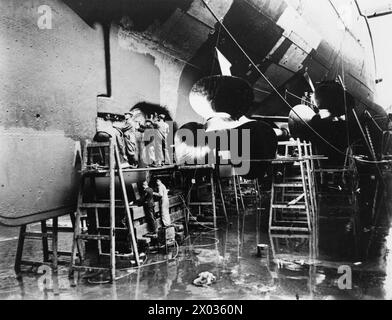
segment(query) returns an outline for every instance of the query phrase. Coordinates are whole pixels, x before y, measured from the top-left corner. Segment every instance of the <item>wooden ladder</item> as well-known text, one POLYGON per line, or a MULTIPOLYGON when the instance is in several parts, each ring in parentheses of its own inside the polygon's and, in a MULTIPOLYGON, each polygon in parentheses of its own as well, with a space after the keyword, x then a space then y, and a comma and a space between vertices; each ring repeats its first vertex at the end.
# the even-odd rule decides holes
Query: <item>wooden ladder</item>
POLYGON ((311 144, 297 139, 296 141, 284 142, 279 142, 279 146, 283 146, 285 150, 283 155, 278 155, 277 159, 272 161, 273 169, 270 205, 269 228, 272 231, 310 232, 316 214, 317 206, 316 190, 314 172, 314 157, 311 150, 311 144), (277 176, 278 169, 282 171, 280 180, 277 176))
POLYGON ((202 207, 206 207, 210 206, 212 209, 214 226, 216 226, 217 220, 217 212, 216 207, 217 209, 216 197, 215 192, 216 194, 216 188, 218 189, 224 215, 227 223, 228 219, 224 197, 223 192, 219 177, 215 176, 215 166, 211 165, 187 165, 179 167, 180 170, 190 170, 207 169, 209 177, 209 182, 202 185, 205 186, 209 186, 211 195, 211 201, 195 201, 191 200, 191 192, 192 186, 191 186, 186 200, 186 204, 188 208, 197 207, 200 213, 202 207))
MULTIPOLYGON (((258 207, 261 205, 261 201, 260 188, 259 184, 258 179, 249 179, 244 181, 244 179, 238 176, 237 177, 237 193, 241 202, 242 211, 246 209, 244 199, 245 195, 244 195, 242 187, 246 188, 247 189, 251 188, 253 191, 252 190, 254 204, 258 207)), ((235 180, 235 177, 232 179, 235 180)))
POLYGON ((240 200, 242 210, 245 211, 245 207, 242 190, 241 187, 241 183, 240 179, 242 179, 237 175, 235 173, 234 167, 232 173, 233 184, 234 198, 235 196, 237 214, 241 213, 240 212, 239 203, 240 200))
MULTIPOLYGON (((73 232, 73 227, 58 227, 58 217, 54 217, 52 220, 52 226, 47 226, 47 220, 43 220, 40 222, 41 226, 41 232, 37 232, 27 231, 27 225, 22 225, 20 228, 18 243, 15 261, 14 270, 18 277, 20 276, 22 270, 21 269, 23 265, 30 266, 48 265, 52 267, 53 272, 57 272, 58 268, 58 265, 67 264, 70 262, 60 261, 58 256, 71 256, 71 252, 61 251, 58 250, 58 233, 69 233, 73 232), (43 261, 23 260, 23 251, 25 243, 27 239, 34 240, 42 240, 43 261), (51 251, 49 248, 49 239, 53 240, 52 241, 51 251)), ((70 214, 72 225, 74 224, 74 215, 70 214)))
POLYGON ((116 280, 116 257, 131 256, 129 255, 116 253, 116 231, 123 230, 128 232, 133 255, 137 265, 140 266, 140 261, 135 234, 133 222, 131 215, 123 172, 121 168, 121 162, 119 152, 115 141, 111 140, 110 142, 98 143, 86 141, 84 151, 76 215, 69 276, 73 277, 75 271, 84 271, 91 270, 95 271, 110 270, 110 281, 116 280), (98 258, 105 255, 110 257, 109 267, 93 266, 84 265, 84 259, 82 247, 82 241, 94 240, 98 242, 98 258), (95 185, 95 177, 109 177, 110 181, 109 188, 110 200, 98 200, 95 185), (82 221, 87 218, 87 210, 94 210, 94 214, 96 225, 96 234, 90 234, 86 228, 82 228, 82 221), (93 202, 84 202, 84 193, 85 181, 88 177, 90 180, 90 184, 94 190, 93 202), (109 227, 100 226, 99 221, 99 209, 109 209, 109 227), (126 228, 116 227, 116 209, 125 209, 125 216, 126 228), (97 149, 101 154, 103 149, 108 149, 108 157, 104 160, 100 159, 100 165, 95 164, 91 156, 97 156, 97 149), (117 173, 122 193, 122 201, 116 201, 115 196, 115 179, 117 173), (109 253, 102 253, 102 241, 109 241, 110 245, 109 253), (79 248, 79 263, 76 265, 76 249, 79 248), (108 164, 102 167, 102 163, 108 164))

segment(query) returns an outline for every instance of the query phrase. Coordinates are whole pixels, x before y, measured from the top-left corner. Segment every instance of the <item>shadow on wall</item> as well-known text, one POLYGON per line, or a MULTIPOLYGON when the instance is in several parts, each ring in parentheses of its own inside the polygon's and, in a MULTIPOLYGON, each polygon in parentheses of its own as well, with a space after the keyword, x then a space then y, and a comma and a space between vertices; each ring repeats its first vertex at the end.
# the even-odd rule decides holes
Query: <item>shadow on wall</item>
POLYGON ((92 27, 96 22, 103 23, 103 22, 108 23, 119 21, 123 16, 129 16, 133 22, 133 30, 141 32, 146 30, 151 25, 157 21, 161 23, 165 22, 178 8, 184 11, 188 10, 193 0, 162 0, 158 1, 154 0, 114 0, 62 0, 67 5, 88 24, 92 27))

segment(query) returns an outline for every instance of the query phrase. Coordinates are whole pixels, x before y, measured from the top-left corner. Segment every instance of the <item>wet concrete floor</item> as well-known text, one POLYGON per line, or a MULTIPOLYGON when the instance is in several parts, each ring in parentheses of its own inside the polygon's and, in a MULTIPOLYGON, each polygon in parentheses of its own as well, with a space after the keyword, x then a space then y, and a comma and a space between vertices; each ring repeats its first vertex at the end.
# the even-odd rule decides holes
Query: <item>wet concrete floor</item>
MULTIPOLYGON (((67 266, 60 267, 57 276, 44 267, 26 272, 20 280, 15 277, 13 266, 17 243, 18 228, 0 227, 0 299, 189 299, 209 299, 213 300, 232 299, 392 299, 392 230, 391 226, 392 184, 389 177, 384 188, 378 188, 375 181, 366 182, 358 195, 358 207, 346 200, 338 201, 339 191, 320 199, 318 225, 310 235, 269 235, 266 225, 268 214, 266 210, 247 210, 244 214, 230 217, 230 224, 219 224, 219 230, 213 230, 202 227, 193 231, 191 236, 180 248, 173 247, 168 255, 150 254, 143 268, 118 271, 121 278, 113 284, 107 283, 107 274, 92 278, 77 277, 73 282, 69 282, 67 266), (216 276, 216 282, 207 287, 196 287, 192 281, 203 271, 208 271, 216 276), (352 285, 345 280, 346 289, 340 287, 342 275, 350 276, 347 270, 351 270, 352 285), (257 254, 257 244, 265 244, 269 247, 261 252, 261 256, 257 254)), ((33 257, 38 260, 42 255, 40 241, 27 241, 25 250, 26 258, 33 257)), ((69 250, 71 239, 67 234, 59 243, 60 250, 69 250)))

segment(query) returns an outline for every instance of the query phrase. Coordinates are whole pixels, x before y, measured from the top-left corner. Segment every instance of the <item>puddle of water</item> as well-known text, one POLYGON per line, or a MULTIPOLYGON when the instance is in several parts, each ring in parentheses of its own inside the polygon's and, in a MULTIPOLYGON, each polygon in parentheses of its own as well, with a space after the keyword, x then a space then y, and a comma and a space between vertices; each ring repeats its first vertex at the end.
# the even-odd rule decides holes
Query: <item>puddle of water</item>
MULTIPOLYGON (((78 279, 76 287, 68 280, 66 268, 60 268, 58 275, 30 273, 25 275, 21 281, 16 280, 13 270, 13 265, 16 247, 16 240, 0 241, 0 251, 3 258, 0 262, 0 299, 211 299, 215 300, 224 299, 392 299, 392 259, 390 251, 392 247, 389 210, 392 199, 388 190, 375 209, 370 194, 368 200, 362 199, 363 203, 368 203, 360 214, 347 214, 345 218, 327 217, 319 220, 318 225, 310 235, 272 235, 265 231, 266 212, 247 211, 242 215, 231 217, 229 225, 221 225, 217 232, 205 228, 203 233, 195 231, 178 250, 177 258, 173 261, 168 261, 121 273, 125 276, 113 284, 105 283, 106 275, 89 279, 78 279), (339 278, 343 275, 337 271, 341 265, 348 265, 352 270, 352 290, 339 290, 339 278), (200 273, 206 271, 211 272, 216 278, 216 282, 207 287, 197 287, 192 282, 200 273), (366 210, 374 211, 374 216, 381 216, 375 228, 369 228, 369 219, 363 219, 366 210), (266 244, 258 256, 257 244, 266 244)), ((38 259, 41 252, 40 241, 26 245, 25 254, 38 259)), ((60 244, 60 250, 69 250, 70 239, 64 239, 60 244)), ((328 205, 321 203, 319 217, 329 213, 328 205)), ((164 255, 149 255, 148 262, 165 259, 164 255)), ((0 234, 8 235, 15 232, 1 227, 0 234)), ((171 254, 176 256, 176 248, 173 248, 171 254)))

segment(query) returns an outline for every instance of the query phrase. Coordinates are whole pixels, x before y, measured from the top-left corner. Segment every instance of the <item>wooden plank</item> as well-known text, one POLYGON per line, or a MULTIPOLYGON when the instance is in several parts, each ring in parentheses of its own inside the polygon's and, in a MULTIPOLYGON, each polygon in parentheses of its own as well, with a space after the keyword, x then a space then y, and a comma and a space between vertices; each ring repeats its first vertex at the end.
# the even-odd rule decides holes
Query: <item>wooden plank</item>
POLYGON ((24 244, 25 237, 26 225, 22 225, 20 228, 16 255, 14 269, 18 276, 21 270, 21 264, 23 252, 24 244))
POLYGON ((118 150, 116 146, 114 146, 114 148, 116 159, 118 170, 120 183, 121 185, 122 193, 125 206, 127 221, 128 222, 129 234, 131 238, 132 245, 135 257, 136 263, 139 267, 140 263, 139 256, 135 234, 134 231, 134 227, 130 211, 129 204, 125 182, 123 174, 121 167, 120 158, 118 150))
POLYGON ((282 188, 303 188, 302 183, 276 183, 278 184, 274 184, 273 187, 282 188))
POLYGON ((213 202, 191 202, 187 205, 192 206, 212 206, 213 204, 213 202))
POLYGON ((137 237, 137 240, 142 241, 146 242, 144 243, 150 244, 151 240, 150 238, 144 237, 137 237))
MULTIPOLYGON (((280 224, 285 225, 283 224, 296 225, 296 224, 300 225, 304 224, 307 225, 307 219, 302 221, 300 220, 280 220, 275 224, 280 224)), ((274 226, 279 226, 277 225, 276 225, 274 226)))
POLYGON ((143 224, 142 224, 138 226, 136 226, 136 238, 139 239, 143 238, 145 234, 149 233, 148 225, 149 224, 145 223, 143 224))
MULTIPOLYGON (((57 251, 57 255, 60 256, 71 256, 72 253, 71 252, 63 251, 57 251)), ((51 250, 47 251, 50 253, 48 254, 52 254, 54 252, 51 250)))
MULTIPOLYGON (((104 227, 100 226, 96 228, 98 229, 96 230, 109 230, 112 228, 108 227, 104 227)), ((128 228, 124 228, 116 227, 115 231, 116 230, 117 231, 121 230, 123 231, 128 230, 128 228)))
POLYGON ((102 271, 110 269, 111 268, 99 267, 84 266, 80 266, 77 265, 73 266, 74 271, 75 270, 82 271, 102 271))
MULTIPOLYGON (((74 229, 73 227, 58 227, 58 233, 73 233, 74 229)), ((49 226, 47 228, 48 231, 53 231, 53 227, 49 226)))
POLYGON ((33 232, 25 232, 25 238, 34 239, 40 239, 38 240, 45 238, 52 238, 52 234, 50 233, 33 232))
POLYGON ((57 254, 58 246, 58 230, 57 232, 58 224, 58 218, 56 217, 52 219, 53 228, 52 239, 52 255, 53 271, 56 272, 58 271, 58 252, 57 254))
MULTIPOLYGON (((95 235, 85 234, 81 234, 77 236, 78 239, 87 240, 111 240, 111 235, 95 235)), ((111 229, 110 227, 109 230, 111 229)))
POLYGON ((145 217, 145 215, 144 208, 141 206, 132 206, 131 208, 132 216, 133 220, 137 220, 145 217))
MULTIPOLYGON (((95 208, 109 208, 111 207, 110 203, 102 203, 96 202, 98 203, 85 203, 81 204, 80 208, 84 209, 95 208)), ((126 207, 123 205, 115 205, 115 209, 116 208, 124 209, 126 207)))
POLYGON ((111 281, 114 281, 115 277, 115 270, 116 266, 115 255, 115 154, 114 143, 115 142, 111 141, 109 150, 110 154, 109 153, 110 176, 110 186, 109 184, 110 190, 110 206, 111 204, 110 211, 110 229, 111 227, 109 238, 110 236, 110 269, 111 281))
MULTIPOLYGON (((42 241, 43 255, 44 262, 46 262, 49 260, 48 247, 48 237, 43 235, 45 234, 46 236, 47 232, 47 229, 46 220, 42 220, 44 221, 41 221, 42 241)), ((28 235, 25 236, 29 237, 28 235)))
POLYGON ((304 205, 296 205, 280 204, 273 204, 272 207, 274 209, 306 209, 306 206, 304 205))
POLYGON ((170 214, 171 222, 173 223, 177 221, 185 218, 185 210, 180 210, 176 211, 170 214))
POLYGON ((309 232, 309 230, 308 228, 292 227, 283 227, 271 226, 270 229, 272 232, 273 230, 280 231, 290 231, 305 232, 309 232))

